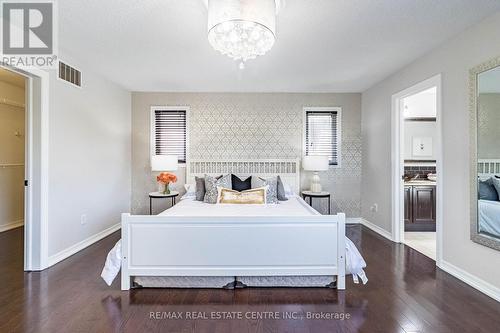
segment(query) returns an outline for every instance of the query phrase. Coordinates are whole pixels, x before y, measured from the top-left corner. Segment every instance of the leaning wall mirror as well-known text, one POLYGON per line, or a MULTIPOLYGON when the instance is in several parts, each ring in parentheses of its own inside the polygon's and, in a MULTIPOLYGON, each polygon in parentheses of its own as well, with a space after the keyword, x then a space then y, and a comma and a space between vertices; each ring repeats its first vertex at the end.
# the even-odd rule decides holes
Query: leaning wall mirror
POLYGON ((476 242, 495 249, 500 250, 500 56, 482 64, 470 70, 471 144, 471 239, 476 242))

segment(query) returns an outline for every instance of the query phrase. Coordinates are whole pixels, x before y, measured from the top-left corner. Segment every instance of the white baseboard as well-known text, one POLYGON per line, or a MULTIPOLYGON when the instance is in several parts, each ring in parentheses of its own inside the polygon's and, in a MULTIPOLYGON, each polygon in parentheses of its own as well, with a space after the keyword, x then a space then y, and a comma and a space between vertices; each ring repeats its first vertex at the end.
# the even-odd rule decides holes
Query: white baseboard
POLYGON ((6 224, 0 225, 0 232, 8 231, 9 230, 20 227, 24 225, 24 221, 23 219, 15 221, 11 222, 10 222, 6 224))
POLYGON ((121 222, 114 225, 90 237, 55 254, 49 257, 48 263, 48 267, 50 267, 73 255, 91 245, 107 236, 121 228, 121 222))
POLYGON ((442 260, 439 268, 462 281, 481 292, 499 302, 500 302, 500 288, 497 287, 481 279, 474 275, 469 273, 454 265, 442 260))
POLYGON ((361 222, 361 224, 391 241, 394 241, 392 237, 392 234, 384 229, 370 222, 363 218, 360 218, 361 222))
POLYGON ((362 218, 358 217, 352 217, 350 218, 346 218, 346 224, 361 224, 362 222, 362 218))

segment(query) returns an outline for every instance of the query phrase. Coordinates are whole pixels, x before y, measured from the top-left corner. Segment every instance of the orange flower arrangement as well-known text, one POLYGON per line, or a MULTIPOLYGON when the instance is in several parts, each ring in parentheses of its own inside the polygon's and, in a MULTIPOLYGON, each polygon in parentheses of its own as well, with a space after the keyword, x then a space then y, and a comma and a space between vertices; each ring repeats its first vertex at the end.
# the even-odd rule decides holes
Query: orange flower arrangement
POLYGON ((169 194, 170 193, 169 184, 171 183, 175 183, 177 180, 177 176, 174 174, 167 172, 161 172, 157 177, 157 181, 161 183, 165 184, 165 189, 163 193, 165 194, 169 194))

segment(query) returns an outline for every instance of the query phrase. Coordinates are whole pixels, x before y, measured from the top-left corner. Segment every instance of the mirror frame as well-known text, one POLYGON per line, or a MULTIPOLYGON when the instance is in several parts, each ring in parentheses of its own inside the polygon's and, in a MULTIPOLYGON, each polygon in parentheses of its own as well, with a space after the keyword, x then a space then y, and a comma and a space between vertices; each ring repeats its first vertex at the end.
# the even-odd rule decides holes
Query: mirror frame
POLYGON ((484 234, 478 233, 478 197, 477 150, 477 119, 478 115, 477 104, 477 94, 478 90, 477 81, 478 75, 494 68, 500 66, 500 56, 489 60, 469 70, 469 97, 470 119, 470 173, 470 238, 472 241, 480 244, 500 251, 500 239, 484 234))

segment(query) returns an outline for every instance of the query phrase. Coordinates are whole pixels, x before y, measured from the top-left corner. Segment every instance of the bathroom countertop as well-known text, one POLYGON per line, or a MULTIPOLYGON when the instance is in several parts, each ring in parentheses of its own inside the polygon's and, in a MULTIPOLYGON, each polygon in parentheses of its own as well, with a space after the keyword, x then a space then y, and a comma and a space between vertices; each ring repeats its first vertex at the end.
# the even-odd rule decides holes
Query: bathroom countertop
POLYGON ((412 180, 404 181, 404 184, 407 185, 413 185, 413 186, 417 185, 430 186, 428 185, 435 186, 436 184, 436 182, 434 181, 423 179, 418 179, 416 180, 412 180))

